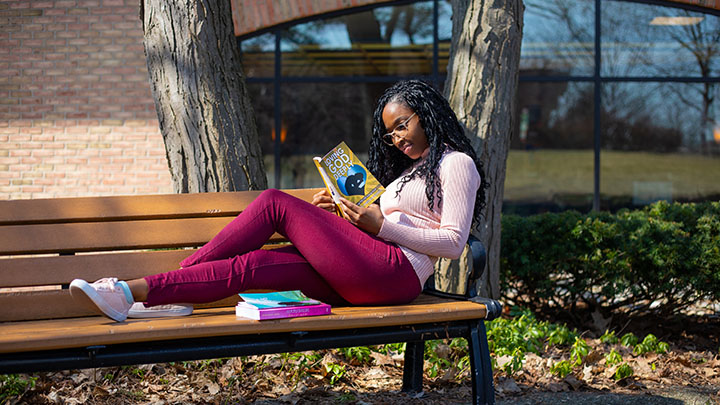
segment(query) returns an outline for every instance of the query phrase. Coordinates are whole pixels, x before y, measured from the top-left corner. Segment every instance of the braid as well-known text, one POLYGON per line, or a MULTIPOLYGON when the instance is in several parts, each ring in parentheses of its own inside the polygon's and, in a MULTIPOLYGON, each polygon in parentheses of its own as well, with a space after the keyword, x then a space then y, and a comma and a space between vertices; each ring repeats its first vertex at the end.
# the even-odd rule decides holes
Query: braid
POLYGON ((373 136, 371 142, 367 167, 385 187, 397 178, 415 162, 393 146, 386 145, 381 139, 386 130, 382 117, 385 106, 391 103, 399 103, 407 107, 417 114, 420 124, 424 131, 430 148, 428 156, 421 165, 401 179, 398 189, 399 192, 407 182, 417 177, 424 178, 429 209, 433 209, 441 204, 443 196, 438 171, 440 160, 447 148, 467 154, 472 158, 481 177, 482 183, 478 190, 474 206, 474 221, 478 224, 485 204, 485 190, 490 186, 484 175, 483 165, 479 160, 455 114, 446 99, 430 85, 417 79, 399 82, 388 88, 378 101, 373 117, 373 136))

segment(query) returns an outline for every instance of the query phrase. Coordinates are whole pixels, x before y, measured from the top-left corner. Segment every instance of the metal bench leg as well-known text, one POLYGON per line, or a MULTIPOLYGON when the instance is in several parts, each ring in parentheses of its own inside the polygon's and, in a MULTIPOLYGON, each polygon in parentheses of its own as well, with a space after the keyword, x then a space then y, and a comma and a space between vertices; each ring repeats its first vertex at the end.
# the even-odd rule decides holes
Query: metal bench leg
POLYGON ((469 341, 469 355, 471 366, 473 404, 495 404, 494 397, 493 376, 485 325, 483 321, 479 321, 471 327, 469 341))
POLYGON ((404 367, 402 392, 422 392, 424 355, 424 341, 412 341, 406 343, 406 348, 404 358, 404 367))

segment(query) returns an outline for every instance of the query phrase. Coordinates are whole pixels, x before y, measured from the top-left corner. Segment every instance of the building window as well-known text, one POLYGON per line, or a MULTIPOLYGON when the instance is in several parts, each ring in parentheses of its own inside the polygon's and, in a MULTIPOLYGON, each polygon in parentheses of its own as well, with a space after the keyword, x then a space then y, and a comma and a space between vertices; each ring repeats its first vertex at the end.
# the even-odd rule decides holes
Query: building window
MULTIPOLYGON (((720 182, 716 178, 720 171, 720 146, 712 137, 716 110, 712 115, 712 119, 708 119, 702 103, 707 84, 689 83, 622 83, 603 84, 602 146, 600 182, 603 207, 610 209, 641 206, 659 200, 689 202, 712 200, 720 200, 720 182)), ((718 86, 714 86, 714 98, 719 99, 718 86)))
POLYGON ((525 0, 525 7, 524 21, 520 68, 523 75, 528 76, 592 76, 595 65, 594 50, 595 32, 594 28, 595 0, 525 0))
MULTIPOLYGON (((572 209, 583 211, 641 206, 660 199, 672 201, 699 201, 720 198, 720 183, 712 178, 720 170, 720 12, 702 10, 692 6, 609 0, 525 0, 525 22, 521 54, 516 129, 508 157, 504 211, 526 214, 572 209)), ((378 96, 394 81, 412 77, 429 81, 442 91, 451 43, 451 8, 448 0, 437 0, 383 5, 279 27, 268 33, 240 38, 244 67, 255 109, 271 187, 311 187, 323 185, 312 169, 311 157, 323 153, 345 140, 361 157, 366 153, 371 131, 371 116, 378 96)))

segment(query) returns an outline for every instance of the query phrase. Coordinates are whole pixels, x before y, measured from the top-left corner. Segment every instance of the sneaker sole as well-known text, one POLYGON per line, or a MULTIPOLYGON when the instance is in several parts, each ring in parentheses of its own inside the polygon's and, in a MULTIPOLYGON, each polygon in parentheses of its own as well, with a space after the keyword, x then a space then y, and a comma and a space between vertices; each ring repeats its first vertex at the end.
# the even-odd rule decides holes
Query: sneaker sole
POLYGON ((164 317, 185 316, 190 315, 193 311, 193 305, 162 305, 145 308, 142 303, 135 303, 130 309, 127 318, 157 318, 164 317))
POLYGON ((83 280, 73 280, 70 285, 69 289, 71 295, 74 300, 86 306, 94 308, 102 314, 118 322, 122 322, 126 319, 125 315, 108 306, 105 300, 101 298, 90 284, 83 280))

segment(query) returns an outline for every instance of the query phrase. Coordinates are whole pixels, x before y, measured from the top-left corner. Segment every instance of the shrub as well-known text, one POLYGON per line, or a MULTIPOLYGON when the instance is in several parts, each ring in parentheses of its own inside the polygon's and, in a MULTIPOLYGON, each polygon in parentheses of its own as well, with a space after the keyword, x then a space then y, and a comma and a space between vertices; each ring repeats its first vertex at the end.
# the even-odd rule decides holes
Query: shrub
POLYGON ((686 305, 702 298, 717 300, 720 296, 720 202, 689 204, 659 202, 639 210, 623 210, 615 214, 596 212, 586 215, 573 211, 543 214, 527 217, 507 215, 502 219, 501 286, 507 302, 541 311, 551 308, 573 308, 579 303, 587 304, 592 310, 611 311, 621 307, 632 312, 645 312, 654 311, 667 314, 681 310, 686 305))
POLYGON ((26 390, 34 388, 38 377, 32 377, 24 378, 15 374, 11 374, 7 375, 0 375, 0 403, 3 403, 10 398, 22 395, 26 390))

